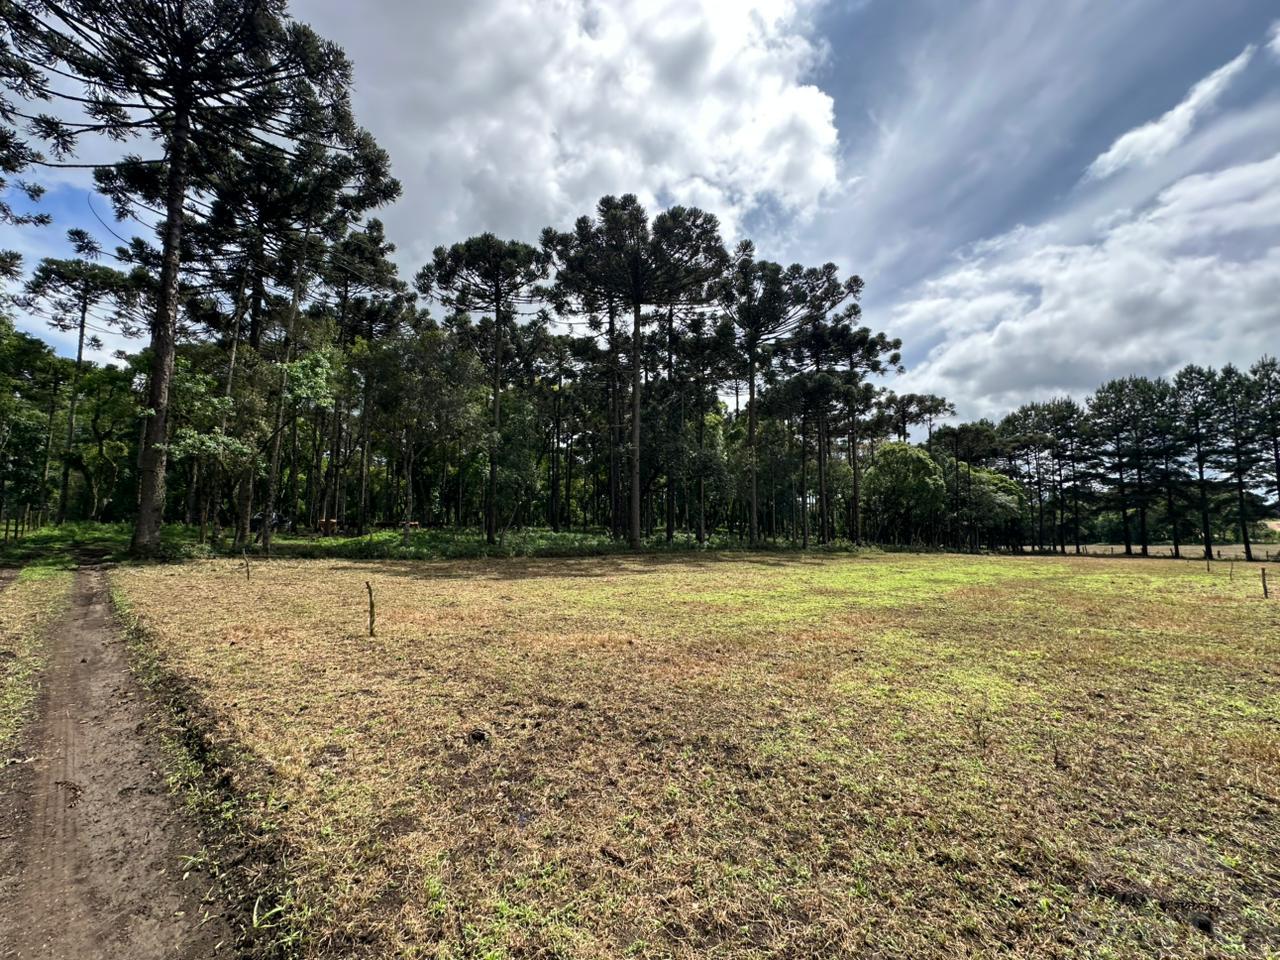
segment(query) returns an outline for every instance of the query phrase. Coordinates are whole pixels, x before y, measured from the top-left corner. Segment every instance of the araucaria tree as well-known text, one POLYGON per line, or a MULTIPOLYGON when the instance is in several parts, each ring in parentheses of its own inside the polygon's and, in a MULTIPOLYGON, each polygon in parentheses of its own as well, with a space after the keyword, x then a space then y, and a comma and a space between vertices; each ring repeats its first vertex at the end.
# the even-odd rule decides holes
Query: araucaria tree
POLYGON ((83 106, 84 116, 76 121, 45 112, 32 121, 32 135, 49 145, 54 157, 68 157, 85 137, 128 138, 146 134, 158 142, 158 157, 128 157, 99 178, 123 211, 129 209, 128 198, 141 196, 159 203, 156 230, 160 244, 151 331, 147 419, 140 452, 139 500, 132 548, 143 554, 157 550, 164 512, 169 395, 173 375, 181 292, 183 232, 190 205, 228 169, 228 157, 264 151, 284 151, 296 143, 348 146, 359 136, 349 109, 350 65, 339 48, 288 17, 282 0, 58 0, 9 0, 0 8, 15 51, 35 72, 24 80, 24 93, 31 99, 83 106), (80 94, 65 93, 65 77, 80 81, 80 94))
POLYGON ((647 212, 633 194, 620 197, 606 196, 599 201, 594 222, 587 222, 571 236, 547 238, 546 246, 559 255, 556 264, 570 289, 585 290, 601 300, 612 300, 632 313, 630 356, 632 371, 631 398, 631 436, 630 543, 638 549, 642 540, 641 511, 642 496, 641 477, 643 346, 644 308, 675 309, 711 303, 727 260, 716 217, 699 209, 676 206, 658 215, 650 225, 647 212))
MULTIPOLYGON (((67 437, 64 451, 56 521, 62 524, 67 515, 70 475, 76 435, 76 419, 87 332, 90 325, 90 312, 114 301, 116 309, 109 315, 93 314, 95 326, 110 324, 125 333, 133 333, 127 314, 130 286, 128 278, 118 270, 95 263, 88 259, 67 259, 45 258, 38 264, 25 288, 24 306, 39 312, 47 311, 50 325, 61 331, 75 331, 77 337, 75 360, 70 377, 67 416, 67 437)), ((92 333, 92 346, 101 342, 92 333)))
POLYGON ((498 458, 502 432, 501 403, 504 378, 504 344, 509 338, 507 327, 514 324, 519 307, 537 302, 536 285, 547 276, 548 255, 533 246, 517 241, 502 241, 492 234, 485 233, 449 247, 439 247, 434 251, 432 263, 422 268, 416 279, 417 290, 425 296, 436 299, 452 310, 463 313, 473 310, 492 316, 491 351, 489 362, 492 397, 492 428, 488 453, 488 484, 485 511, 485 533, 488 544, 497 543, 498 458))

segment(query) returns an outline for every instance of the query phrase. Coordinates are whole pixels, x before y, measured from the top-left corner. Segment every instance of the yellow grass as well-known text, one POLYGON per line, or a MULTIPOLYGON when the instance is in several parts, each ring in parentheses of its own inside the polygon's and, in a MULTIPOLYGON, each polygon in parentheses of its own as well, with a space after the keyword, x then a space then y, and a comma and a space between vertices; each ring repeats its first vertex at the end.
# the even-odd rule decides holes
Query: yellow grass
POLYGON ((820 559, 741 557, 697 559, 599 559, 449 563, 295 561, 256 564, 247 583, 242 565, 227 561, 117 570, 114 586, 166 671, 187 683, 231 765, 238 815, 278 844, 292 895, 278 920, 306 957, 641 957, 1266 956, 1280 950, 1280 600, 1262 601, 1257 572, 1157 561, 889 556, 820 559), (366 580, 377 594, 377 637, 366 636, 366 580))
POLYGON ((30 566, 17 573, 12 582, 0 587, 0 762, 6 760, 14 749, 23 723, 29 716, 37 694, 39 675, 44 663, 43 644, 46 631, 66 607, 72 578, 70 571, 40 566, 30 566))

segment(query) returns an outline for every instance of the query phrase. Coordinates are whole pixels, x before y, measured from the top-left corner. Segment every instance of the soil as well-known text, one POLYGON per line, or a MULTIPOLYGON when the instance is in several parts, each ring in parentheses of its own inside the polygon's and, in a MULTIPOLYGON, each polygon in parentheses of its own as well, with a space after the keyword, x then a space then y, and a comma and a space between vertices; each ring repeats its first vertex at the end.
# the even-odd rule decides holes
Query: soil
POLYGON ((104 568, 90 560, 77 570, 69 612, 50 633, 38 710, 12 763, 0 770, 0 959, 9 960, 44 958, 178 960, 234 955, 234 938, 213 878, 184 859, 201 850, 197 832, 168 790, 161 769, 161 744, 150 719, 151 705, 129 667, 125 645, 110 612, 104 568))

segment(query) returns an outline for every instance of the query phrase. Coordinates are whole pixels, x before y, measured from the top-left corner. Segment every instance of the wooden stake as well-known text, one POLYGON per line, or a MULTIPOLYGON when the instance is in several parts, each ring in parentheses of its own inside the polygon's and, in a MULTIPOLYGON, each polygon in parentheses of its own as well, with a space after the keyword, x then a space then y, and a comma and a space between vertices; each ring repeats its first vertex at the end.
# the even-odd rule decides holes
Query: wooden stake
POLYGON ((246 581, 249 581, 250 577, 250 564, 246 548, 243 552, 244 564, 245 567, 246 581))
POLYGON ((1268 599, 1269 595, 1266 572, 1266 568, 1264 567, 1261 572, 1262 587, 1264 599, 1268 599))
POLYGON ((373 590, 370 582, 366 580, 366 586, 368 593, 368 601, 369 605, 368 618, 368 632, 370 637, 375 637, 375 603, 373 590))

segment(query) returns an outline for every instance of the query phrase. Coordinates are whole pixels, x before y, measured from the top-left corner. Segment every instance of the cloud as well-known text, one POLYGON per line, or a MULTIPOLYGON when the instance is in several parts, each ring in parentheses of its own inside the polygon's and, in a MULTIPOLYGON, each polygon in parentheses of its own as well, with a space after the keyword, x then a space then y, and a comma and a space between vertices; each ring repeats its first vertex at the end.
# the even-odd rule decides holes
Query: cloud
POLYGON ((1147 88, 1169 59, 1185 56, 1186 36, 1193 36, 1197 10, 1186 6, 1170 11, 1157 0, 1133 0, 1129 3, 1010 3, 1005 0, 973 0, 964 4, 926 3, 870 4, 850 30, 854 38, 832 37, 835 67, 823 82, 836 96, 846 180, 858 180, 828 200, 826 212, 788 232, 771 256, 815 262, 832 259, 867 279, 867 316, 879 316, 907 290, 948 264, 959 247, 1044 215, 1043 208, 1072 188, 1095 153, 1096 124, 1117 102, 1147 88))
POLYGON ((353 29, 353 5, 335 0, 304 0, 294 6, 297 18, 344 43, 356 66, 356 112, 393 156, 395 174, 405 183, 405 199, 383 214, 391 236, 405 245, 401 264, 413 268, 428 258, 432 246, 485 230, 532 240, 546 224, 567 226, 606 193, 635 192, 652 208, 678 202, 704 206, 721 217, 726 235, 735 235, 750 212, 766 206, 792 217, 807 217, 841 181, 832 99, 808 79, 827 51, 812 35, 809 17, 818 0, 702 0, 698 2, 563 0, 428 4, 412 0, 388 0, 359 7, 360 29, 353 29))
POLYGON ((1165 374, 1191 360, 1203 363, 1247 362, 1274 348, 1280 298, 1280 155, 1184 177, 1168 187, 1144 210, 1115 216, 1092 241, 1069 244, 1046 242, 1052 227, 1019 230, 982 246, 978 254, 922 286, 918 296, 897 306, 890 325, 894 332, 941 330, 941 340, 904 379, 904 389, 926 389, 962 399, 962 415, 998 415, 1023 402, 1061 392, 1083 396, 1105 379, 1132 373, 1165 374))
POLYGON ((1102 180, 1129 166, 1148 165, 1169 154, 1188 137, 1198 119, 1213 109, 1232 82, 1250 63, 1256 50, 1255 45, 1249 45, 1235 58, 1195 84, 1180 103, 1157 119, 1129 131, 1117 139, 1108 150, 1098 156, 1088 168, 1085 175, 1085 180, 1102 180))
POLYGON ((1280 58, 1280 20, 1278 20, 1271 25, 1268 43, 1269 50, 1278 58, 1280 58))

